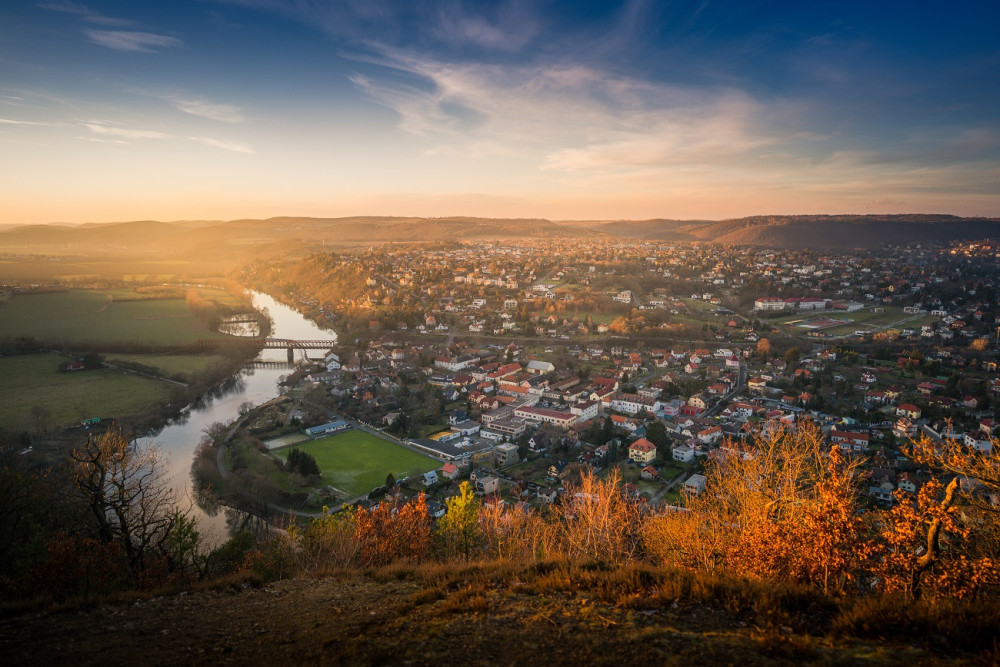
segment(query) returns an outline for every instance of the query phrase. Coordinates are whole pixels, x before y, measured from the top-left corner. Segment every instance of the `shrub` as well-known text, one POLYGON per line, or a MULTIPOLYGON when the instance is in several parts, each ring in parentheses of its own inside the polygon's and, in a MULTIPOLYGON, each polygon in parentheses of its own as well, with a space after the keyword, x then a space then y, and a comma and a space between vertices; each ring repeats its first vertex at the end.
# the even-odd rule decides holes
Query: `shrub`
POLYGON ((420 494, 415 501, 401 505, 394 502, 384 501, 367 511, 358 511, 355 516, 355 535, 359 545, 362 563, 367 566, 383 565, 398 559, 421 561, 429 556, 432 539, 432 523, 428 512, 424 495, 420 494))

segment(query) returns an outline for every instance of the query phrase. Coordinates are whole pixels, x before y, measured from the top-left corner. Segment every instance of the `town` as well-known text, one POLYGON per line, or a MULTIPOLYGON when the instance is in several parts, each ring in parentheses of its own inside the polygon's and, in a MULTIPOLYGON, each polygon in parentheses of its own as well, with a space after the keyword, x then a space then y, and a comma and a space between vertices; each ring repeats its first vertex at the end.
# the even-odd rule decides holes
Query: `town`
MULTIPOLYGON (((550 240, 546 241, 377 246, 362 251, 320 255, 292 264, 250 266, 240 278, 343 330, 344 345, 292 375, 295 423, 314 428, 332 422, 370 429, 436 461, 437 468, 401 476, 406 485, 377 488, 374 495, 427 492, 439 508, 464 479, 489 503, 548 504, 585 472, 620 472, 625 494, 656 507, 671 507, 704 490, 703 462, 753 434, 810 423, 819 425, 831 445, 866 462, 865 502, 890 507, 896 491, 915 493, 932 474, 903 455, 898 446, 917 437, 961 442, 972 450, 989 451, 998 424, 995 406, 1000 387, 997 346, 1000 318, 995 261, 1000 247, 989 241, 895 247, 846 254, 693 244, 550 240)), ((315 506, 355 495, 322 488, 309 496, 315 506)))

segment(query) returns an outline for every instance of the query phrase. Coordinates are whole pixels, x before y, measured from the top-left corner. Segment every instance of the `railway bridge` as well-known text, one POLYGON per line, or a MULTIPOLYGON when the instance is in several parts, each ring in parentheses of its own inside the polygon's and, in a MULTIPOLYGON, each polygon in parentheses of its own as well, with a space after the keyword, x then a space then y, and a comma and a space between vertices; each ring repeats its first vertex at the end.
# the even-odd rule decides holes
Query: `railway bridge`
POLYGON ((199 346, 210 348, 236 344, 260 346, 264 349, 286 349, 288 354, 288 363, 292 363, 294 359, 294 350, 298 349, 305 350, 329 350, 336 344, 335 340, 268 338, 262 340, 258 338, 239 338, 235 337, 230 339, 199 340, 199 346))

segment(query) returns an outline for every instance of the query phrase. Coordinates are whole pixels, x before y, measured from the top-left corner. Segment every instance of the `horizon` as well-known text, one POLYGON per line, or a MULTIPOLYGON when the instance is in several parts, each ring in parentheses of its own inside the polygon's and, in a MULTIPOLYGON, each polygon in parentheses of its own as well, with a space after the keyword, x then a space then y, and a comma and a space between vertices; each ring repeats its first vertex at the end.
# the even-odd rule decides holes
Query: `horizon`
POLYGON ((838 212, 809 214, 802 213, 782 214, 765 213, 727 218, 709 218, 705 217, 677 218, 656 217, 652 218, 619 218, 559 219, 539 217, 511 217, 495 218, 473 215, 428 216, 406 215, 358 215, 336 216, 312 215, 276 215, 265 218, 253 218, 181 219, 165 220, 150 218, 100 221, 92 220, 78 222, 60 221, 33 223, 0 223, 0 231, 12 228, 32 226, 51 226, 73 228, 90 226, 117 225, 141 223, 177 224, 200 223, 208 225, 244 221, 263 221, 289 219, 338 221, 359 218, 408 221, 423 220, 449 220, 462 219, 492 221, 496 220, 529 222, 534 221, 543 221, 555 224, 592 224, 666 222, 695 223, 716 223, 742 220, 754 218, 852 217, 887 218, 897 217, 952 218, 967 220, 1000 221, 1000 216, 960 216, 949 213, 908 213, 890 212, 868 213, 849 213, 838 212))
POLYGON ((1000 214, 1000 90, 994 80, 1000 53, 992 29, 1000 15, 996 6, 966 6, 947 12, 932 2, 871 6, 723 2, 667 7, 639 0, 620 3, 402 3, 388 0, 326 7, 296 0, 181 0, 164 7, 101 1, 40 0, 1 10, 0 140, 7 158, 0 173, 0 225, 256 219, 276 217, 470 217, 566 221, 723 220, 753 216, 930 214, 994 218, 1000 214))

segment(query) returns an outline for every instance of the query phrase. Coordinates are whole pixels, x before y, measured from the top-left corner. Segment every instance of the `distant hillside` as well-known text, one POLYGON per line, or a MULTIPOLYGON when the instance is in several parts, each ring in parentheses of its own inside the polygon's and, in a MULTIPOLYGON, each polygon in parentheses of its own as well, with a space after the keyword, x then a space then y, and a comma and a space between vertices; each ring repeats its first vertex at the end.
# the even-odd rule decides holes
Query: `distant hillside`
POLYGON ((836 215, 832 216, 777 216, 755 217, 721 221, 707 225, 692 232, 702 239, 737 245, 756 245, 791 248, 854 248, 922 242, 944 242, 1000 236, 1000 219, 962 218, 945 215, 857 215, 836 215))
POLYGON ((282 217, 223 221, 140 221, 72 226, 34 225, 0 229, 0 249, 44 249, 51 251, 129 250, 154 252, 159 255, 230 254, 255 257, 257 249, 294 246, 295 242, 312 242, 331 246, 394 242, 432 242, 483 239, 548 238, 598 238, 712 242, 792 248, 852 248, 913 242, 948 241, 1000 236, 1000 219, 966 218, 944 215, 804 215, 800 216, 761 216, 718 221, 657 219, 637 221, 553 221, 542 219, 493 219, 466 217, 431 218, 370 216, 339 218, 282 217))
POLYGON ((790 248, 832 248, 845 249, 921 242, 967 240, 1000 236, 1000 219, 964 218, 947 215, 802 215, 798 216, 759 216, 718 221, 682 220, 657 220, 607 222, 595 221, 573 223, 596 232, 619 238, 635 238, 653 240, 714 242, 737 245, 751 245, 790 248))

